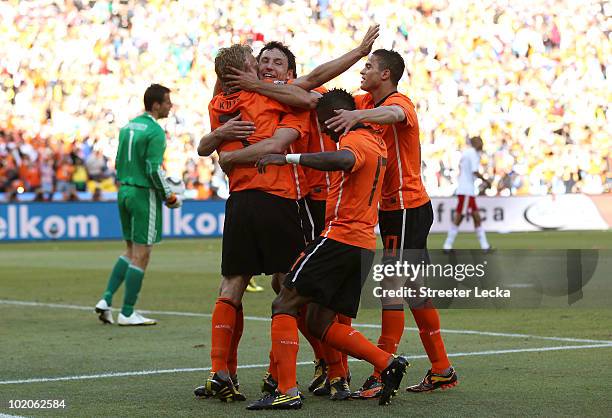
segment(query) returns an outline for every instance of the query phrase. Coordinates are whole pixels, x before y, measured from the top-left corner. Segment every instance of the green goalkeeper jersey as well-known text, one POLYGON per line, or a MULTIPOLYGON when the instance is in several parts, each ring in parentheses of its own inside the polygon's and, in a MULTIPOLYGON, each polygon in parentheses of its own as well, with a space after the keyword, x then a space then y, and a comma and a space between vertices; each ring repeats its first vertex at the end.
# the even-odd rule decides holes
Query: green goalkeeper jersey
POLYGON ((165 175, 162 169, 163 158, 166 146, 166 137, 163 129, 150 114, 145 113, 133 119, 120 130, 119 143, 116 160, 117 179, 122 184, 156 189, 164 199, 172 193, 165 179, 165 175))

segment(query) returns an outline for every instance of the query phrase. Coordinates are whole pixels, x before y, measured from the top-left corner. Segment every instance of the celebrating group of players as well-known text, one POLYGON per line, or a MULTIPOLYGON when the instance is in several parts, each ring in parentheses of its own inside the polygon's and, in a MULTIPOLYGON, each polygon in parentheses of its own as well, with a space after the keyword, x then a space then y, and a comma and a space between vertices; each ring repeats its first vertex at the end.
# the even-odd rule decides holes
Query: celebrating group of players
MULTIPOLYGON (((328 395, 330 399, 379 398, 379 405, 388 404, 397 391, 408 364, 404 357, 395 356, 404 328, 404 304, 402 299, 382 299, 382 331, 376 346, 350 325, 358 310, 361 290, 374 258, 376 243, 375 227, 378 222, 385 250, 384 262, 402 259, 405 250, 426 250, 427 237, 433 221, 432 205, 421 181, 419 131, 414 104, 396 89, 406 67, 399 53, 381 48, 370 53, 380 28, 372 26, 358 47, 298 78, 294 54, 280 42, 268 42, 255 59, 249 46, 235 45, 220 50, 214 62, 218 81, 209 109, 211 132, 203 136, 198 147, 199 155, 219 154, 219 163, 229 178, 230 196, 226 204, 222 252, 222 282, 212 315, 211 372, 205 384, 195 389, 195 395, 230 401, 246 400, 239 390, 237 349, 245 326, 241 299, 253 275, 270 274, 277 297, 272 303, 271 347, 269 368, 262 383, 263 396, 246 409, 298 409, 304 400, 296 381, 298 330, 307 338, 315 354, 315 375, 308 389, 316 395, 328 395), (349 69, 363 57, 368 57, 361 74, 363 95, 353 96, 343 89, 326 90, 320 86, 349 69), (370 362, 374 370, 357 391, 351 392, 347 355, 370 362)), ((161 203, 173 208, 181 204, 160 172, 166 139, 156 120, 167 116, 171 106, 168 88, 153 84, 145 94, 145 112, 121 130, 118 154, 119 203, 126 253, 117 260, 102 298, 95 307, 101 321, 114 323, 111 312, 112 296, 125 280, 126 294, 118 321, 120 325, 150 325, 155 323, 134 310, 153 243, 161 239, 161 203)), ((439 315, 429 300, 410 307, 420 333, 420 337, 432 365, 421 382, 406 389, 411 392, 423 392, 455 386, 458 378, 448 359, 440 331, 439 315)))
MULTIPOLYGON (((414 104, 396 89, 404 70, 404 61, 397 52, 381 49, 370 53, 379 29, 371 26, 358 48, 297 78, 294 54, 285 46, 274 41, 266 44, 256 59, 248 46, 236 45, 221 49, 214 62, 219 87, 209 106, 212 132, 202 137, 197 152, 203 156, 218 151, 221 166, 229 177, 230 195, 226 205, 222 255, 222 283, 212 314, 211 372, 206 384, 195 389, 196 396, 243 401, 237 377, 237 353, 244 322, 241 299, 252 275, 269 274, 277 296, 272 305, 270 366, 262 384, 263 396, 246 409, 300 409, 303 399, 295 379, 300 330, 315 351, 315 375, 308 389, 318 395, 329 395, 331 400, 378 397, 381 405, 387 404, 396 393, 408 365, 406 359, 395 354, 404 329, 403 300, 383 300, 382 333, 376 346, 351 326, 351 318, 356 318, 362 286, 372 264, 376 246, 375 225, 379 223, 387 260, 401 257, 404 249, 424 249, 434 217, 430 201, 421 181, 419 133, 414 104), (354 97, 343 89, 326 90, 320 87, 367 55, 360 88, 368 93, 354 97), (358 391, 350 393, 347 355, 370 362, 375 369, 358 391)), ((449 362, 440 332, 439 315, 430 302, 411 308, 432 366, 421 383, 407 389, 415 393, 454 386, 458 379, 449 362)))

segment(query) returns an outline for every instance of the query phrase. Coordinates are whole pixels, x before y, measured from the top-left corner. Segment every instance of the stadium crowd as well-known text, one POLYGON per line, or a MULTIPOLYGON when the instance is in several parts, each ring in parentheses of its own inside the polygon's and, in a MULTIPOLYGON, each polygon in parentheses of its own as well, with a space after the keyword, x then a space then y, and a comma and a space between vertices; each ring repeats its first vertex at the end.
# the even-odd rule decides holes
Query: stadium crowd
MULTIPOLYGON (((119 128, 142 110, 141 92, 154 81, 173 89, 173 112, 164 125, 169 138, 165 164, 167 173, 182 176, 198 198, 227 197, 227 184, 215 158, 198 158, 195 148, 200 136, 210 130, 207 109, 215 82, 213 58, 220 47, 239 42, 251 44, 256 51, 268 40, 278 40, 290 46, 297 57, 299 75, 352 48, 373 21, 382 24, 382 34, 377 46, 399 50, 407 63, 407 72, 398 87, 414 101, 420 121, 424 180, 430 196, 452 196, 456 187, 460 152, 469 137, 480 136, 484 141, 483 164, 493 185, 482 193, 508 195, 583 192, 600 193, 612 190, 612 87, 612 48, 610 26, 611 5, 604 1, 541 0, 467 1, 431 0, 248 0, 222 4, 212 0, 192 1, 93 1, 0 1, 0 156, 0 192, 37 191, 43 196, 55 190, 69 199, 77 190, 114 191, 114 162, 119 128)), ((354 90, 359 86, 359 64, 329 84, 354 90)))

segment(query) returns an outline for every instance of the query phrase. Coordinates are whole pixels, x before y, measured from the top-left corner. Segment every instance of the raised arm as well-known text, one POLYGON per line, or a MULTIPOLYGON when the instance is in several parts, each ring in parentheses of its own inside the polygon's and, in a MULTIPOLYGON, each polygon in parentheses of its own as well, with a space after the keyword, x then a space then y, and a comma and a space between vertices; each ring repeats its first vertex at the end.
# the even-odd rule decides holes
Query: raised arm
POLYGON ((230 88, 256 92, 274 99, 282 103, 301 108, 312 109, 316 106, 319 96, 309 92, 341 74, 361 59, 369 54, 375 40, 379 34, 379 25, 370 27, 360 45, 356 48, 338 58, 318 66, 308 75, 298 78, 290 84, 278 84, 261 81, 251 73, 235 69, 227 76, 228 80, 227 84, 230 88))
POLYGON ((334 111, 337 115, 325 121, 326 126, 336 132, 341 132, 346 133, 354 126, 358 123, 364 122, 382 125, 392 124, 405 121, 406 116, 402 108, 395 105, 389 106, 381 106, 373 109, 355 110, 350 111, 342 109, 334 111))
POLYGON ((306 75, 296 79, 293 84, 309 91, 322 85, 343 73, 362 58, 368 56, 372 49, 373 43, 379 35, 379 25, 374 25, 369 28, 360 45, 356 48, 343 55, 340 57, 316 67, 313 71, 306 75))
POLYGON ((272 154, 266 155, 259 159, 257 166, 260 173, 265 172, 266 165, 285 165, 291 163, 297 164, 315 169, 321 171, 350 171, 353 167, 356 161, 354 154, 350 151, 346 150, 340 150, 331 152, 311 153, 299 154, 299 158, 296 154, 283 155, 279 154, 272 154))

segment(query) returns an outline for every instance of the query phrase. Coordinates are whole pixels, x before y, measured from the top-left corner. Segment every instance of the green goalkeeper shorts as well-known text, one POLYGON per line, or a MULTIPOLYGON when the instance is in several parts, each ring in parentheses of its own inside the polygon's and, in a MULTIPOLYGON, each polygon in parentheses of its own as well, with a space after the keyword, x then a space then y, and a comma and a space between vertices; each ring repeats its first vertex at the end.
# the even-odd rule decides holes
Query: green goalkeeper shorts
POLYGON ((125 185, 121 185, 118 194, 118 204, 123 236, 126 241, 131 241, 139 244, 150 245, 161 241, 162 221, 162 201, 158 194, 154 189, 125 185))

